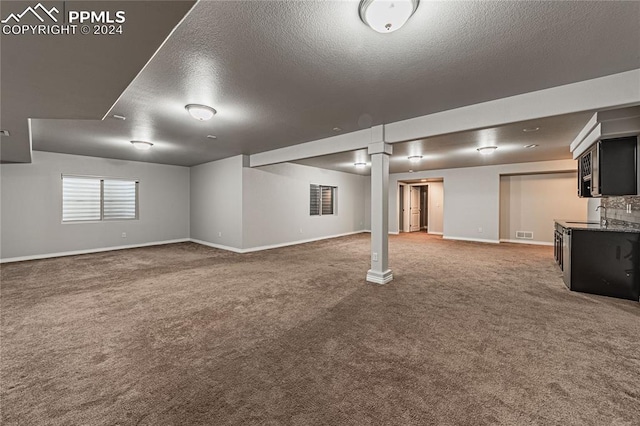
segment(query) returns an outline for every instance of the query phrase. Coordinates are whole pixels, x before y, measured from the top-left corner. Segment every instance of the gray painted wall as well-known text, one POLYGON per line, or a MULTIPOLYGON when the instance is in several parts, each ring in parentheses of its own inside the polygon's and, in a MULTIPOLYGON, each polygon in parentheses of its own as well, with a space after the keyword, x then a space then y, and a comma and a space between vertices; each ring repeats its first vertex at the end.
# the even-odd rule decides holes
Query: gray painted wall
POLYGON ((190 204, 191 222, 191 238, 209 243, 240 249, 243 247, 243 231, 242 227, 243 207, 242 203, 243 195, 243 155, 229 158, 191 167, 190 204))
POLYGON ((397 232, 398 228, 397 181, 426 178, 443 178, 444 196, 444 216, 443 233, 445 238, 499 242, 500 192, 500 175, 571 171, 576 171, 576 162, 572 160, 549 161, 451 169, 434 170, 410 173, 392 174, 390 178, 389 216, 390 220, 389 228, 390 232, 397 232))
POLYGON ((529 231, 533 233, 533 240, 517 240, 524 243, 531 242, 552 244, 554 240, 554 219, 560 219, 587 220, 587 199, 577 197, 577 172, 566 173, 555 173, 533 174, 506 176, 501 176, 500 211, 500 240, 516 240, 516 231, 529 231))
POLYGON ((4 259, 27 256, 33 256, 81 250, 90 250, 129 245, 143 244, 189 238, 189 168, 165 165, 34 151, 32 164, 4 164, 0 166, 1 183, 0 258, 4 259), (62 223, 62 174, 72 174, 139 179, 139 220, 94 222, 90 223, 62 223), (128 235, 122 239, 123 231, 128 235))
POLYGON ((245 168, 243 174, 243 209, 244 249, 326 237, 365 230, 368 222, 366 215, 370 189, 369 177, 289 163, 285 163, 259 168, 245 168), (310 216, 309 211, 309 184, 337 186, 337 214, 328 216, 310 216))

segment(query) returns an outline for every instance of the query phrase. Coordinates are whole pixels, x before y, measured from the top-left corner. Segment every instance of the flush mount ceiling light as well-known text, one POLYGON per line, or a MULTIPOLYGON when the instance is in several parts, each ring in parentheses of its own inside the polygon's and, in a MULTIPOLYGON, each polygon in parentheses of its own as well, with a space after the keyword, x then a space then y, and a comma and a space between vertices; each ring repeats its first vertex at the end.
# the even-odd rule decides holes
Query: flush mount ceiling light
POLYGON ((523 131, 524 132, 535 132, 541 129, 539 128, 541 127, 532 127, 528 128, 524 128, 523 131))
POLYGON ((207 138, 215 140, 216 138, 217 140, 217 136, 213 135, 207 135, 207 138))
POLYGON ((416 163, 420 162, 420 160, 424 157, 420 155, 412 155, 414 156, 409 156, 408 159, 411 163, 416 163))
POLYGON ((354 166, 359 169, 361 169, 365 168, 367 164, 364 162, 357 162, 353 164, 355 165, 354 166))
POLYGON ((499 147, 495 146, 487 146, 485 147, 477 148, 477 151, 481 153, 480 154, 484 155, 488 155, 493 154, 493 152, 499 147))
POLYGON ((397 30, 403 26, 414 13, 418 6, 420 0, 361 0, 359 7, 359 14, 362 21, 376 31, 380 33, 390 33, 397 30))
POLYGON ((115 119, 121 120, 124 121, 126 120, 126 117, 121 115, 115 114, 114 114, 111 116, 115 119))
POLYGON ((185 106, 185 108, 193 118, 202 121, 206 121, 211 119, 215 115, 217 111, 210 107, 204 105, 196 104, 189 104, 185 106))
POLYGON ((136 149, 143 150, 149 150, 153 145, 154 144, 149 142, 143 141, 131 141, 131 142, 136 149))
POLYGON ((534 148, 539 146, 536 144, 528 144, 530 145, 526 145, 523 147, 529 149, 534 148))

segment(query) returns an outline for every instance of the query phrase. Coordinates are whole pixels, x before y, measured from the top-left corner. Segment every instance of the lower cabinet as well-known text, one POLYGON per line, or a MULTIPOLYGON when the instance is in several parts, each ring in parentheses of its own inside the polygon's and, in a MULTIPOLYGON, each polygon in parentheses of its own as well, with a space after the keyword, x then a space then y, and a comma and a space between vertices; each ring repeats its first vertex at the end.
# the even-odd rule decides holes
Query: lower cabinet
POLYGON ((563 232, 564 228, 560 225, 556 224, 554 235, 554 258, 556 262, 560 267, 561 271, 563 268, 563 258, 562 260, 563 255, 562 250, 563 250, 562 246, 563 232))
POLYGON ((564 269, 563 273, 566 285, 573 291, 589 293, 639 301, 640 297, 640 233, 625 232, 579 230, 571 229, 563 235, 564 257, 564 269))

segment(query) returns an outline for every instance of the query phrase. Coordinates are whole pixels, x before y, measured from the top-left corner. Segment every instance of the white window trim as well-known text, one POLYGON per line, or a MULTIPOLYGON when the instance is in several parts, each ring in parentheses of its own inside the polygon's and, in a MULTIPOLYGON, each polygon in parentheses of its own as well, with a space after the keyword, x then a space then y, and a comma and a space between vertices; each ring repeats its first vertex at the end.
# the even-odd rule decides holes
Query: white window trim
POLYGON ((139 220, 140 215, 139 196, 139 191, 140 179, 136 178, 114 177, 95 175, 67 174, 61 174, 60 187, 61 202, 60 207, 60 223, 65 225, 72 224, 93 224, 109 222, 130 221, 139 220), (63 213, 64 207, 63 196, 64 198, 63 179, 66 177, 73 178, 100 179, 100 220, 71 220, 65 221, 63 213), (135 218, 126 218, 104 219, 104 180, 119 180, 135 182, 135 218))
POLYGON ((337 193, 338 187, 333 185, 319 184, 310 183, 309 185, 315 185, 319 187, 320 192, 320 196, 319 213, 317 214, 310 214, 310 217, 334 216, 338 215, 337 193), (333 213, 329 214, 322 214, 322 188, 327 187, 332 189, 332 196, 333 210, 332 208, 333 213))

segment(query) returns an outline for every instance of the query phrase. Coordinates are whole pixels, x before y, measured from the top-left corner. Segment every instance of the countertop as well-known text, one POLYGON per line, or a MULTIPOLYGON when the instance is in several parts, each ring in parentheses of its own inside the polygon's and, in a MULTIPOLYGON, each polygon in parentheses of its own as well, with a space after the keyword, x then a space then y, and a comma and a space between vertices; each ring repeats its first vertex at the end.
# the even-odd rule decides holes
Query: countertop
POLYGON ((611 224, 605 227, 597 222, 578 221, 566 220, 560 220, 556 219, 555 222, 562 226, 562 227, 574 230, 604 231, 611 232, 617 232, 640 233, 640 229, 611 224))

